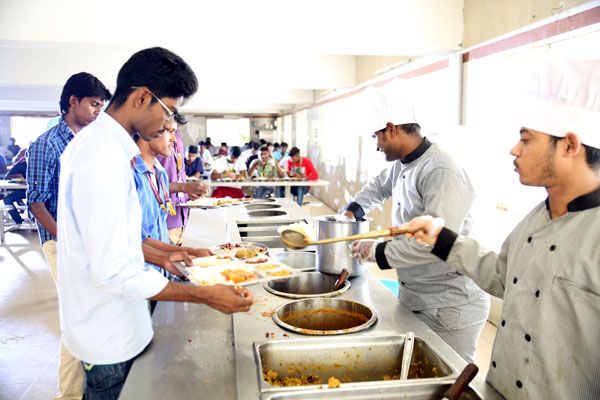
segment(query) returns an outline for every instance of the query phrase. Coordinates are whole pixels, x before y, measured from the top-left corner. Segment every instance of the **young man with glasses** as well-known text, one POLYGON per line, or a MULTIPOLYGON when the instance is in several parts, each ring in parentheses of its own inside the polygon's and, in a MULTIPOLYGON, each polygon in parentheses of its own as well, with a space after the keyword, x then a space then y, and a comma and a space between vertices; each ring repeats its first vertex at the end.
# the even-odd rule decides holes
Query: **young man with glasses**
MULTIPOLYGON (((144 265, 141 236, 142 214, 132 172, 131 160, 140 152, 131 137, 137 133, 145 142, 159 137, 165 131, 165 123, 173 119, 182 103, 196 92, 198 85, 196 76, 183 59, 168 50, 157 47, 138 51, 119 70, 114 96, 106 111, 99 116, 96 122, 73 140, 63 154, 58 212, 58 254, 61 321, 66 345, 73 354, 83 361, 86 374, 85 399, 117 399, 133 362, 152 340, 153 334, 151 318, 147 308, 147 299, 158 301, 182 301, 204 304, 226 313, 250 310, 253 294, 242 288, 220 285, 197 287, 171 282, 155 270, 144 265), (105 156, 111 154, 111 163, 106 163, 105 156)), ((161 266, 168 269, 170 258, 161 266)))
MULTIPOLYGON (((40 240, 53 280, 57 283, 57 264, 56 260, 57 236, 57 210, 59 190, 60 158, 68 143, 85 127, 94 121, 100 113, 105 101, 111 98, 109 90, 94 76, 84 71, 70 77, 64 85, 59 102, 61 115, 57 124, 38 137, 28 148, 26 180, 28 185, 26 197, 29 209, 36 220, 40 240)), ((73 357, 66 349, 61 338, 58 378, 59 393, 55 399, 82 399, 84 376, 80 361, 73 357)))
MULTIPOLYGON (((384 153, 391 166, 372 178, 347 206, 345 213, 347 217, 359 219, 388 198, 393 199, 392 226, 399 226, 424 212, 445 218, 452 227, 461 232, 469 232, 471 225, 469 211, 474 198, 474 190, 466 174, 447 153, 420 134, 420 127, 415 118, 412 105, 372 87, 365 95, 373 108, 368 130, 376 140, 378 149, 384 153)), ((396 269, 400 286, 399 299, 467 361, 473 361, 479 334, 487 319, 489 308, 489 297, 470 279, 458 273, 454 269, 438 259, 421 246, 402 236, 389 241, 362 240, 352 243, 352 252, 361 262, 376 262, 380 269, 396 269)))

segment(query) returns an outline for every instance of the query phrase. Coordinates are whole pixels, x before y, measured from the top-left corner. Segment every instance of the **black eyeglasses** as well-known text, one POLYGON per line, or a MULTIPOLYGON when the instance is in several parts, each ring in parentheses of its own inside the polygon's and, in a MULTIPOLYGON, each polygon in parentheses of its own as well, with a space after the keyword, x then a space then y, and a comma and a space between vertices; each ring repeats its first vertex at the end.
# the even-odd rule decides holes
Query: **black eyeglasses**
POLYGON ((132 86, 131 89, 145 89, 154 97, 164 110, 166 112, 167 116, 167 121, 169 121, 174 118, 175 118, 176 115, 180 115, 178 113, 173 111, 156 96, 150 89, 142 87, 132 86))

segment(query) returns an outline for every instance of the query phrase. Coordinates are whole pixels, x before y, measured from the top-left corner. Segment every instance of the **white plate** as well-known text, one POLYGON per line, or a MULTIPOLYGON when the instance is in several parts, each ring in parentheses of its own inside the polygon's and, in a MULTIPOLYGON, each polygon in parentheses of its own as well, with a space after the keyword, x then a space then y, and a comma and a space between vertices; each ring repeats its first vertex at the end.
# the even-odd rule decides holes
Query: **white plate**
POLYGON ((248 264, 238 259, 233 259, 226 262, 222 262, 214 256, 209 257, 203 257, 194 259, 195 267, 184 267, 182 271, 192 284, 198 286, 202 286, 218 284, 237 285, 250 285, 267 280, 290 276, 297 272, 293 269, 271 258, 267 257, 265 262, 260 264, 248 264), (240 282, 234 282, 227 279, 223 273, 228 270, 241 270, 249 273, 254 274, 254 278, 240 282))
POLYGON ((182 207, 195 208, 201 208, 212 209, 222 207, 227 207, 235 205, 245 204, 251 202, 251 200, 236 199, 230 198, 219 198, 203 197, 195 200, 186 202, 181 204, 182 207))
POLYGON ((241 249, 247 249, 256 247, 263 249, 262 256, 268 254, 268 247, 262 244, 253 242, 245 242, 241 243, 228 243, 211 246, 210 249, 214 254, 219 255, 229 255, 235 257, 236 252, 241 249), (226 245, 236 246, 232 248, 225 248, 226 245))

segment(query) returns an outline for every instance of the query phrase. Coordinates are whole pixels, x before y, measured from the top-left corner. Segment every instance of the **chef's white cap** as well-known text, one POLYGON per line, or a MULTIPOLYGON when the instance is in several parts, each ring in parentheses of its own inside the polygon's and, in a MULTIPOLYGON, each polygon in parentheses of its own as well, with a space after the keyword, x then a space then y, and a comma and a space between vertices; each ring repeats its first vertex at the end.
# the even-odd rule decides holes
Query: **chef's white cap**
POLYGON ((366 128, 368 133, 370 134, 385 128, 386 124, 390 122, 395 125, 413 123, 417 122, 415 116, 413 106, 407 99, 409 92, 407 85, 397 82, 394 82, 382 88, 368 87, 363 92, 363 97, 366 103, 367 113, 366 128))
POLYGON ((561 60, 546 61, 530 78, 528 91, 525 100, 520 123, 523 127, 559 137, 563 137, 570 132, 576 134, 583 144, 600 149, 600 60, 572 61, 561 60))

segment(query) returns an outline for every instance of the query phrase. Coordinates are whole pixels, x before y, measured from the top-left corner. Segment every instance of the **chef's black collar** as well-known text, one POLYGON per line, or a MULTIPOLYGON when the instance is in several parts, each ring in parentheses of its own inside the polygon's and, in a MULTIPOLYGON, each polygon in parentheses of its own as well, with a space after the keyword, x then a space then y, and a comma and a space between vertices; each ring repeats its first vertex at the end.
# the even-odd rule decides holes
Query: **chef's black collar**
POLYGON ((431 145, 431 142, 425 137, 424 137, 422 142, 421 143, 414 151, 409 154, 403 159, 399 160, 404 164, 407 164, 417 159, 427 151, 431 145))
MULTIPOLYGON (((570 212, 582 211, 600 206, 600 188, 594 191, 578 197, 567 204, 567 210, 570 212)), ((549 208, 549 198, 546 198, 545 202, 547 210, 549 208)))

